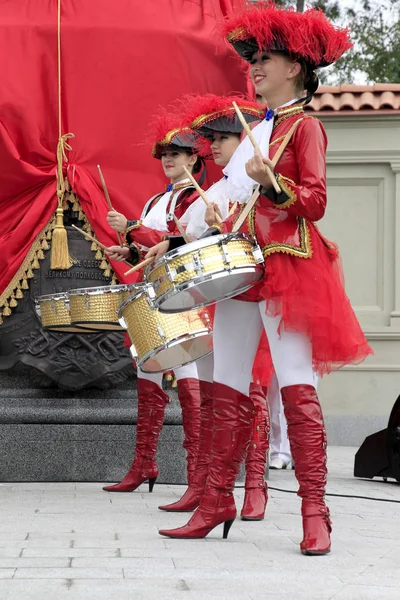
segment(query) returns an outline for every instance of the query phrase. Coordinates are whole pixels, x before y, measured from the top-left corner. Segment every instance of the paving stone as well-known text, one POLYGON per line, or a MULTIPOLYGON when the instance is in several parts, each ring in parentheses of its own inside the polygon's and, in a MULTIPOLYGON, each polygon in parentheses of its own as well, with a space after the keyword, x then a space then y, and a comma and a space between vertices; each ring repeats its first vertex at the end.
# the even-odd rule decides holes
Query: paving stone
MULTIPOLYGON (((3 517, 0 523, 0 600, 122 600, 136 598, 143 600, 255 600, 360 600, 400 598, 399 576, 400 536, 399 505, 377 499, 400 499, 399 486, 376 481, 358 480, 352 476, 355 448, 329 448, 330 476, 328 486, 329 493, 376 497, 376 501, 332 496, 327 498, 333 518, 332 553, 324 557, 303 557, 298 550, 301 537, 300 499, 296 496, 297 484, 292 471, 273 471, 270 478, 271 486, 288 491, 271 490, 265 521, 252 523, 236 520, 226 541, 222 539, 222 526, 218 527, 204 540, 173 540, 159 536, 158 528, 182 526, 192 515, 168 513, 157 510, 160 504, 170 502, 183 494, 184 486, 158 485, 150 495, 145 487, 131 494, 104 494, 99 483, 75 483, 0 484, 0 507, 3 517)), ((239 512, 245 491, 237 486, 235 496, 239 512)))

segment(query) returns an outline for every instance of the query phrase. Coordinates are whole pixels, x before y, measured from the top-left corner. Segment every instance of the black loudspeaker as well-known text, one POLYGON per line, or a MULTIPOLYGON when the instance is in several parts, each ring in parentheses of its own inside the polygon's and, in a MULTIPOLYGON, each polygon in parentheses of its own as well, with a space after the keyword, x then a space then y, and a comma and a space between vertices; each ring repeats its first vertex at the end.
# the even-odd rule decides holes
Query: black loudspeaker
POLYGON ((400 395, 396 401, 391 412, 387 428, 367 437, 357 452, 355 457, 354 472, 354 477, 370 478, 381 477, 386 481, 389 477, 400 482, 400 395))

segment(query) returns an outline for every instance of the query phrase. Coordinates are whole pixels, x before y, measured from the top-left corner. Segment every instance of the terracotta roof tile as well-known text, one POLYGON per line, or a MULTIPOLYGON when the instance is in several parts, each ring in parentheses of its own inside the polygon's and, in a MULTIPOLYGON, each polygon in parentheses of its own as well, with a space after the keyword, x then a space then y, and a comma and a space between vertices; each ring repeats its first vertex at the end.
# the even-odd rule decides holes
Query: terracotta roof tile
POLYGON ((332 113, 375 113, 379 111, 386 113, 400 113, 400 84, 384 84, 364 85, 344 84, 340 86, 320 86, 315 95, 311 103, 307 106, 307 110, 322 114, 327 112, 332 113))

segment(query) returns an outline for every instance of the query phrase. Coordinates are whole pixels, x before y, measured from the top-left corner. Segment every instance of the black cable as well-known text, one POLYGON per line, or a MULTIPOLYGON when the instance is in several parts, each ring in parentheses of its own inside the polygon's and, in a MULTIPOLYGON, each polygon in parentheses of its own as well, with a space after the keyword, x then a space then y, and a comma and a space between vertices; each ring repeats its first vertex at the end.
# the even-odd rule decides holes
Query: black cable
MULTIPOLYGON (((366 496, 350 495, 344 494, 326 493, 325 496, 344 498, 355 499, 364 499, 373 501, 393 503, 399 503, 400 505, 400 500, 394 500, 381 498, 377 498, 366 496)), ((271 490, 276 491, 293 494, 297 494, 297 490, 290 490, 279 488, 273 487, 268 484, 268 489, 271 490)), ((188 484, 164 483, 162 484, 155 484, 158 485, 186 485, 188 484)), ((235 485, 235 489, 243 489, 246 487, 243 485, 235 485)))
MULTIPOLYGON (((366 496, 350 495, 344 494, 326 493, 325 495, 327 496, 343 498, 358 499, 363 499, 382 502, 396 503, 400 504, 400 500, 396 500, 380 498, 377 498, 366 496)), ((286 493, 297 494, 297 490, 287 490, 270 486, 268 484, 268 489, 276 491, 284 492, 286 493)), ((245 486, 239 486, 244 487, 245 486)))

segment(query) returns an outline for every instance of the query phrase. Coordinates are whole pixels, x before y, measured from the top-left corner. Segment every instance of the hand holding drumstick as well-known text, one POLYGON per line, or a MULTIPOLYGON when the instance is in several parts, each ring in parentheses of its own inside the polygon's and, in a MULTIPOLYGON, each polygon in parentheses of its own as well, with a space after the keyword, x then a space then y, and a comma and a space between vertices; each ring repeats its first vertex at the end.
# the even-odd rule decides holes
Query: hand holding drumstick
POLYGON ((276 180, 273 172, 274 166, 272 162, 267 158, 263 157, 257 142, 251 130, 242 113, 234 100, 232 103, 239 119, 254 148, 254 157, 247 162, 245 167, 247 175, 252 179, 267 189, 273 187, 276 193, 279 194, 281 190, 276 180))

